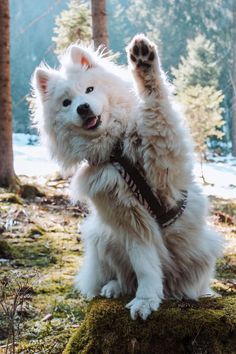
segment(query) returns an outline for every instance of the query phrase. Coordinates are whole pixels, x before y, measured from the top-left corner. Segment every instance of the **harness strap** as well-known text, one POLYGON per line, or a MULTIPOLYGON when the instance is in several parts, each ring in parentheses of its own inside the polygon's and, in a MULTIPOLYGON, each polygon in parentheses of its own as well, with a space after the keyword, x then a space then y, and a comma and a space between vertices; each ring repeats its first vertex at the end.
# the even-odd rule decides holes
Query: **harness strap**
POLYGON ((183 197, 178 201, 176 206, 168 210, 167 210, 163 203, 158 196, 154 195, 150 187, 143 176, 142 176, 138 170, 130 161, 127 157, 122 155, 122 149, 119 143, 115 148, 112 153, 110 160, 113 165, 118 171, 127 184, 141 204, 145 207, 156 220, 161 227, 164 228, 171 225, 175 220, 181 216, 185 209, 187 202, 187 191, 181 191, 183 197))

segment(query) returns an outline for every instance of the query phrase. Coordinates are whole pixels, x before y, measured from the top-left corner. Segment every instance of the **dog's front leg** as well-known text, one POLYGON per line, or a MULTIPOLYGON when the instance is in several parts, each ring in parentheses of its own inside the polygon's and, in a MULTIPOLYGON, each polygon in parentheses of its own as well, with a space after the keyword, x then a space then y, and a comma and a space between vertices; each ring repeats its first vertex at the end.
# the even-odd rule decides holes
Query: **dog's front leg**
POLYGON ((163 297, 162 271, 159 257, 153 245, 133 241, 128 249, 129 258, 137 278, 138 286, 136 293, 136 297, 132 301, 125 306, 130 309, 131 318, 136 319, 139 315, 142 319, 146 320, 151 313, 153 311, 157 310, 163 297))
POLYGON ((80 291, 83 295, 89 299, 91 299, 96 296, 99 295, 101 288, 104 284, 106 279, 104 275, 101 262, 98 257, 98 253, 96 248, 96 244, 91 241, 86 244, 85 254, 85 259, 83 264, 80 270, 75 279, 75 288, 80 291))
POLYGON ((152 94, 152 98, 151 102, 157 104, 158 99, 162 98, 163 94, 164 74, 160 66, 160 62, 155 44, 148 40, 143 34, 135 36, 127 48, 128 61, 137 86, 138 91, 141 97, 146 97, 152 94))
MULTIPOLYGON (((161 67, 156 46, 143 35, 137 35, 133 39, 127 49, 129 65, 131 69, 137 88, 140 97, 139 114, 140 118, 137 122, 137 128, 142 140, 144 167, 147 179, 151 182, 154 188, 159 190, 169 201, 173 202, 173 194, 176 193, 174 199, 180 198, 179 189, 186 189, 186 182, 181 183, 176 191, 168 183, 168 181, 174 180, 176 175, 178 175, 176 161, 180 161, 182 165, 178 164, 178 170, 189 168, 190 164, 186 167, 184 156, 189 153, 191 142, 187 139, 183 139, 184 128, 181 115, 173 101, 170 86, 161 67)), ((190 171, 182 172, 183 180, 190 171)))
POLYGON ((109 236, 109 232, 107 227, 105 227, 103 223, 98 216, 94 212, 87 217, 85 221, 81 227, 81 230, 85 248, 85 258, 83 264, 78 273, 75 279, 75 288, 79 290, 83 295, 90 299, 96 296, 100 293, 102 287, 110 280, 114 278, 113 272, 106 261, 104 250, 107 246, 105 241, 109 236))

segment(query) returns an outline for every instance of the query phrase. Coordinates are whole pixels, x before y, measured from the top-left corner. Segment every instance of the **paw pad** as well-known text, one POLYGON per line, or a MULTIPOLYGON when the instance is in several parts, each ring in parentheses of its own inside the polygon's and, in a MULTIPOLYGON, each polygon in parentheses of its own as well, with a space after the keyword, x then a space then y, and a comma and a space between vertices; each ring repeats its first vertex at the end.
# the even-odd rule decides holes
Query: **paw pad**
POLYGON ((139 38, 135 37, 129 48, 129 54, 131 62, 132 62, 139 68, 147 69, 150 68, 155 58, 155 48, 154 46, 150 41, 143 36, 139 38))

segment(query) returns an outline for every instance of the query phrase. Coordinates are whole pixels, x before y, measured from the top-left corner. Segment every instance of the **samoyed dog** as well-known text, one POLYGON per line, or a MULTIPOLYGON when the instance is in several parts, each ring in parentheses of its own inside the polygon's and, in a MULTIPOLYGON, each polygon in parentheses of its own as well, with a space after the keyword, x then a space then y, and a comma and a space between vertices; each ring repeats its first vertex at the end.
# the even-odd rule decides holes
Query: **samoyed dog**
POLYGON ((220 236, 207 225, 207 201, 193 177, 193 152, 191 138, 181 113, 175 105, 170 86, 162 70, 156 46, 143 35, 136 35, 127 48, 129 72, 112 62, 112 60, 88 48, 72 45, 60 60, 60 67, 56 70, 43 65, 36 69, 33 80, 33 86, 36 99, 35 119, 52 155, 61 165, 63 169, 71 169, 75 171, 72 182, 71 193, 73 201, 84 199, 91 205, 91 212, 81 228, 85 249, 85 260, 75 280, 76 288, 89 299, 99 295, 109 298, 115 298, 127 294, 134 297, 127 305, 133 320, 139 316, 145 320, 151 312, 157 310, 162 300, 166 298, 187 298, 194 299, 211 294, 210 280, 214 272, 216 258, 221 254, 222 244, 220 236), (161 202, 166 212, 175 208, 183 197, 182 191, 187 191, 185 210, 164 228, 141 202, 111 161, 112 152, 117 144, 122 144, 122 154, 144 177, 152 191, 161 202))

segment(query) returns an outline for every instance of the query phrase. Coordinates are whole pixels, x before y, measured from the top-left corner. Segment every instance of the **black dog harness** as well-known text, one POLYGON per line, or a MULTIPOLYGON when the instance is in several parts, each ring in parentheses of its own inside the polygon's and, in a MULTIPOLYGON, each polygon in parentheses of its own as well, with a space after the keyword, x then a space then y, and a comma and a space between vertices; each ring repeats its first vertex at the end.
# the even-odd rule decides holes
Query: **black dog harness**
POLYGON ((154 195, 150 187, 147 183, 145 179, 140 173, 138 169, 133 165, 127 157, 123 155, 122 148, 119 142, 112 153, 110 160, 113 165, 118 171, 138 200, 149 212, 155 219, 162 228, 167 227, 174 223, 176 219, 180 217, 184 211, 187 203, 187 191, 181 191, 183 197, 178 201, 176 206, 168 210, 166 208, 162 201, 157 197, 159 196, 154 195))

